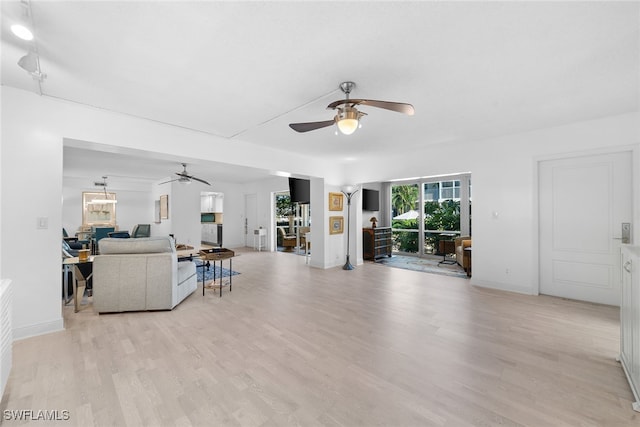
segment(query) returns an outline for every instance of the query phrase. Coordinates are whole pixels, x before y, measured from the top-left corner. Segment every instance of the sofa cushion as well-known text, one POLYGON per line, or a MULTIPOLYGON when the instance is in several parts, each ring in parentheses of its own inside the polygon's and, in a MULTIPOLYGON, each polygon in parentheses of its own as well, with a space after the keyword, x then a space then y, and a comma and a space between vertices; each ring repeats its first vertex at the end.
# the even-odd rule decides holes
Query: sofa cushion
POLYGON ((101 255, 108 254, 129 254, 152 253, 157 253, 174 252, 175 250, 173 239, 167 236, 157 236, 154 237, 130 239, 108 238, 104 238, 99 241, 99 251, 101 255))

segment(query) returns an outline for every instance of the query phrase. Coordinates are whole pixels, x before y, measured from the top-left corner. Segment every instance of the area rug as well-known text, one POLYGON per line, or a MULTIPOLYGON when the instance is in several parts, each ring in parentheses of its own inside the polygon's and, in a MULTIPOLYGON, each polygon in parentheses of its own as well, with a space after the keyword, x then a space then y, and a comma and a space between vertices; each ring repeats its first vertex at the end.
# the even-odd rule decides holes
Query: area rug
MULTIPOLYGON (((211 261, 208 269, 205 267, 201 267, 203 262, 200 260, 194 260, 196 267, 197 275, 198 279, 198 283, 202 283, 204 273, 204 278, 205 282, 208 282, 214 280, 214 265, 211 261)), ((217 281, 221 277, 223 278, 240 274, 239 272, 225 268, 223 268, 216 262, 215 271, 215 278, 217 281)))
POLYGON ((435 259, 423 258, 408 256, 395 255, 390 258, 383 258, 376 261, 380 264, 392 267, 424 272, 433 274, 437 274, 464 278, 468 278, 463 268, 456 264, 444 264, 438 265, 438 262, 442 260, 442 258, 435 259))

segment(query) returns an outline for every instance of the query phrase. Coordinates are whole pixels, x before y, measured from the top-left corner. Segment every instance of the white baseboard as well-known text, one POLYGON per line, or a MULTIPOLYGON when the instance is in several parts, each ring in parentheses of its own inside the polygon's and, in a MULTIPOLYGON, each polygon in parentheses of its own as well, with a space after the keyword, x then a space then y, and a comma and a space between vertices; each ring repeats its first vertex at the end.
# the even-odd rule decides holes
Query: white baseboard
POLYGON ((516 286, 512 284, 507 284, 498 282, 478 280, 474 279, 472 275, 470 280, 470 284, 475 286, 492 289, 505 291, 518 293, 528 295, 537 295, 530 288, 526 287, 516 286))
POLYGON ((59 319, 27 326, 16 328, 13 329, 13 335, 14 341, 29 338, 35 336, 42 335, 54 332, 58 332, 64 330, 64 322, 62 316, 59 319))

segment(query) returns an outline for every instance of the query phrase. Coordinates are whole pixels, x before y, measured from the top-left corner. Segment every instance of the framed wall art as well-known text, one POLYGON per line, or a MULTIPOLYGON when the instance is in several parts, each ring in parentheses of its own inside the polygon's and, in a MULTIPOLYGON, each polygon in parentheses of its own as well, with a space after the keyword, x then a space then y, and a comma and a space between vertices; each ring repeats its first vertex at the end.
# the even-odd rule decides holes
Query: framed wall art
POLYGON ((343 216, 331 216, 329 219, 329 234, 343 234, 344 220, 343 216))
POLYGON ((329 210, 332 211, 342 211, 343 209, 343 193, 331 192, 329 194, 329 210))
POLYGON ((82 192, 82 214, 83 226, 116 226, 116 193, 107 192, 105 197, 105 192, 82 192), (106 200, 111 202, 102 202, 106 200))
POLYGON ((160 219, 168 219, 169 217, 168 195, 161 195, 160 198, 160 219))

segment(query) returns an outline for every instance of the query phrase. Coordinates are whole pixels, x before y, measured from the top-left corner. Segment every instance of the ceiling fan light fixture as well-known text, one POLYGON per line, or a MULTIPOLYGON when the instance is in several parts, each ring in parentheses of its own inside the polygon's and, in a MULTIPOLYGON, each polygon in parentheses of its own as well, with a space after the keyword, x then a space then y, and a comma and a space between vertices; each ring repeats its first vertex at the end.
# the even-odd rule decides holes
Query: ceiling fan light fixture
POLYGON ((359 113, 356 109, 348 108, 339 114, 337 121, 337 126, 341 133, 345 135, 350 135, 354 133, 358 128, 359 124, 359 113))
POLYGON ((327 106, 327 109, 336 110, 337 113, 332 120, 298 123, 290 123, 289 127, 297 132, 302 133, 336 125, 336 135, 339 132, 345 135, 352 135, 361 125, 359 121, 361 117, 368 114, 360 111, 355 107, 359 105, 384 109, 401 113, 408 115, 414 115, 414 109, 411 104, 396 102, 365 99, 352 99, 349 97, 350 93, 355 86, 355 83, 346 81, 340 84, 340 88, 344 93, 346 98, 341 100, 334 101, 327 106))

